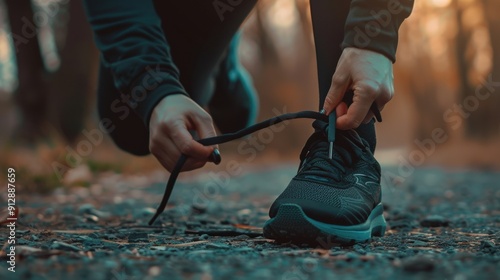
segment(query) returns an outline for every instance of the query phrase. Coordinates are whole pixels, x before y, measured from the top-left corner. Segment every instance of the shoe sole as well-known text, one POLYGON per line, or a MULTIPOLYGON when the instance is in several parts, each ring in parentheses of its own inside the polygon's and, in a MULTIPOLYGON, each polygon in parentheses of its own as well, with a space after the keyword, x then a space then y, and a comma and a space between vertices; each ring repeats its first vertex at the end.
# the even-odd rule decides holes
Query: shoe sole
POLYGON ((386 228, 386 222, 383 215, 383 207, 381 203, 373 209, 366 222, 362 224, 350 226, 345 226, 330 224, 314 220, 308 217, 299 205, 295 204, 284 204, 279 207, 278 212, 274 218, 272 218, 265 223, 263 231, 264 237, 275 240, 278 242, 290 242, 298 244, 317 244, 324 247, 330 247, 336 244, 352 244, 369 240, 374 236, 384 236, 386 228))

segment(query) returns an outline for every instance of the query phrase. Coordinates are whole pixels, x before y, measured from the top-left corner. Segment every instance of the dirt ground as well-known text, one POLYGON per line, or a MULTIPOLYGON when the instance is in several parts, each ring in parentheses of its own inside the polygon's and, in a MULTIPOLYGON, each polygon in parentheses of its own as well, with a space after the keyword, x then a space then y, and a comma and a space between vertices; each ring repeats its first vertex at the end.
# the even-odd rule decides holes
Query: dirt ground
MULTIPOLYGON (((389 228, 385 236, 365 243, 343 247, 321 239, 318 246, 281 244, 263 238, 261 228, 267 217, 268 208, 276 196, 284 189, 295 172, 295 166, 287 164, 252 167, 238 176, 226 176, 229 172, 225 168, 183 176, 177 184, 167 210, 152 227, 146 226, 160 200, 167 176, 161 172, 140 176, 129 176, 109 173, 93 174, 92 181, 85 187, 59 188, 47 195, 19 194, 17 200, 20 213, 16 230, 16 273, 8 271, 6 252, 2 252, 1 279, 202 279, 304 279, 500 279, 500 173, 480 171, 449 171, 436 168, 418 169, 407 176, 394 179, 393 175, 399 172, 396 167, 385 167, 384 199, 385 213, 389 228)), ((6 249, 9 230, 3 225, 0 240, 6 249)))

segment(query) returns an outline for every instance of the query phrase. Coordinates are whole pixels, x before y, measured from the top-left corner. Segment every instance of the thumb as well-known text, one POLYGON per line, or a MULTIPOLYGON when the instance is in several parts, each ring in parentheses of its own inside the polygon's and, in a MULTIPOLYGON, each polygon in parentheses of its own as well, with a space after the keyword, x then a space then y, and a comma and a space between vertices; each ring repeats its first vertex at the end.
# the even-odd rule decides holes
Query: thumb
POLYGON ((324 102, 323 108, 328 116, 339 104, 342 100, 346 91, 350 84, 349 81, 349 76, 344 73, 339 67, 332 77, 332 81, 331 86, 328 92, 324 102))

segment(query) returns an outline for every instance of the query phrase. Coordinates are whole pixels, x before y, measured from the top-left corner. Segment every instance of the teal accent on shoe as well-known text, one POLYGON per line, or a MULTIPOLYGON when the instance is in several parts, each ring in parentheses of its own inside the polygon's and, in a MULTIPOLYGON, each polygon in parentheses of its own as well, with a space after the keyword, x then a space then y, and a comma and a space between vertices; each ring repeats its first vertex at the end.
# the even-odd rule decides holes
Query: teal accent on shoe
POLYGON ((371 212, 366 221, 362 224, 345 226, 330 224, 314 220, 307 216, 299 205, 295 204, 281 204, 275 217, 267 221, 264 226, 264 237, 274 239, 279 242, 308 243, 323 245, 332 243, 351 244, 370 240, 374 236, 384 236, 386 228, 386 222, 383 213, 383 207, 380 202, 371 212))

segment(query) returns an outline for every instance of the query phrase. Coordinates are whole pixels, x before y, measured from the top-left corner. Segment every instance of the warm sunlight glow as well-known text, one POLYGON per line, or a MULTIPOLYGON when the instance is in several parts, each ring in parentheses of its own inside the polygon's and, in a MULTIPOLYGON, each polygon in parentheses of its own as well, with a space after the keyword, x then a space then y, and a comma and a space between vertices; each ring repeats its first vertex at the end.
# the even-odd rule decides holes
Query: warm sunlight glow
POLYGON ((430 0, 431 4, 437 7, 445 7, 449 5, 450 5, 451 1, 452 0, 430 0))
POLYGON ((270 16, 272 24, 279 28, 287 28, 291 27, 296 20, 297 14, 295 9, 295 5, 294 1, 290 0, 277 0, 273 5, 270 10, 270 16))
POLYGON ((9 56, 9 46, 7 38, 5 32, 2 30, 0 30, 0 63, 2 63, 6 61, 9 56))
POLYGON ((426 32, 430 35, 435 35, 440 33, 442 25, 440 21, 440 18, 436 16, 432 17, 430 17, 425 24, 426 32))
POLYGON ((12 57, 9 38, 4 30, 0 29, 0 88, 9 92, 13 90, 15 78, 13 71, 14 69, 12 63, 12 57))

